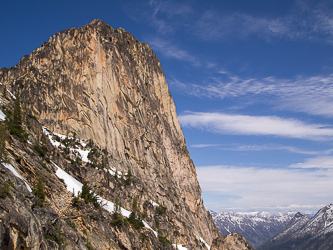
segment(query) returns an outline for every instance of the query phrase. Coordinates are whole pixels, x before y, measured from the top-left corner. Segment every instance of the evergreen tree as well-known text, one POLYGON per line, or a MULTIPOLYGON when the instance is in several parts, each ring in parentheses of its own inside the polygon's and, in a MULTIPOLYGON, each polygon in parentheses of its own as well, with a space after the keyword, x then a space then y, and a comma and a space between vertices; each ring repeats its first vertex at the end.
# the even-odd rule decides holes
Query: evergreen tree
POLYGON ((132 224, 135 229, 140 229, 138 228, 144 227, 144 225, 142 221, 141 217, 139 213, 138 204, 137 196, 136 195, 133 199, 132 204, 132 211, 128 219, 128 221, 132 224))
POLYGON ((114 204, 114 212, 112 216, 112 220, 111 223, 116 226, 121 226, 123 223, 123 218, 121 214, 121 208, 118 198, 118 196, 116 196, 114 204))
POLYGON ((114 213, 121 213, 121 210, 118 198, 118 196, 116 196, 114 204, 114 213))
POLYGON ((0 160, 4 160, 6 158, 5 143, 7 139, 7 130, 5 126, 1 120, 0 123, 0 160))
POLYGON ((45 199, 45 194, 44 187, 43 178, 39 173, 36 189, 34 189, 32 193, 38 197, 38 199, 37 204, 42 207, 43 207, 45 202, 46 202, 45 199))
POLYGON ((126 176, 126 179, 124 183, 126 184, 124 185, 130 185, 132 178, 133 175, 132 174, 130 169, 129 168, 126 176))
POLYGON ((132 211, 135 213, 139 212, 138 211, 138 205, 137 196, 134 196, 132 203, 132 211))
POLYGON ((5 85, 3 88, 3 98, 4 98, 8 99, 6 95, 7 95, 6 91, 7 92, 5 85))
POLYGON ((85 182, 82 187, 82 193, 81 191, 80 196, 83 200, 84 198, 85 203, 89 203, 89 202, 93 203, 94 207, 96 208, 100 208, 100 202, 99 204, 97 195, 92 192, 92 190, 90 186, 89 186, 87 182, 85 182))
POLYGON ((14 102, 13 111, 7 110, 6 116, 6 120, 7 126, 9 130, 10 134, 16 135, 17 136, 24 142, 28 141, 27 140, 28 135, 27 134, 22 127, 22 115, 20 101, 20 97, 18 93, 14 102))
POLYGON ((18 128, 22 129, 22 115, 20 101, 20 97, 19 92, 16 96, 16 98, 14 102, 14 106, 13 109, 14 107, 13 116, 13 122, 18 128))

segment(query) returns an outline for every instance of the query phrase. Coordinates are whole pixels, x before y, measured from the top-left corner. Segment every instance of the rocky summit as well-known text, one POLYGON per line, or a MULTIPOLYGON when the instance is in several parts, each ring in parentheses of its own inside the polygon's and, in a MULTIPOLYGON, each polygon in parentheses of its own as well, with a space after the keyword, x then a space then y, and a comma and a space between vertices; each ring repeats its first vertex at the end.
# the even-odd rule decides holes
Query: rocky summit
POLYGON ((0 127, 0 249, 202 249, 229 249, 229 244, 235 249, 251 249, 245 239, 237 234, 221 237, 210 214, 204 207, 194 165, 191 159, 177 118, 175 106, 158 58, 147 44, 140 42, 122 28, 114 29, 99 19, 79 28, 73 28, 57 33, 30 54, 23 57, 15 67, 0 69, 1 122, 0 127))

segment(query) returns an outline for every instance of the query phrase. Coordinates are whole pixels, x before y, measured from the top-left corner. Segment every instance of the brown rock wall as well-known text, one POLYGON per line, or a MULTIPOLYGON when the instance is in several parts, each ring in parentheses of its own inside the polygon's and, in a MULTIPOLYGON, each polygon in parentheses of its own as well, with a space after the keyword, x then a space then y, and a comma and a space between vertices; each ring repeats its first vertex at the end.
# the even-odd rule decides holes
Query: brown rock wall
POLYGON ((198 182, 194 165, 190 157, 177 116, 175 106, 159 61, 148 44, 138 42, 131 34, 120 28, 115 30, 100 20, 96 20, 80 28, 67 29, 56 34, 29 55, 24 57, 13 70, 3 69, 0 73, 0 80, 14 93, 20 89, 22 101, 26 101, 26 108, 43 124, 51 130, 63 134, 74 130, 80 139, 91 139, 102 148, 106 148, 114 160, 122 163, 125 169, 131 169, 132 173, 147 187, 151 198, 177 214, 180 231, 200 236, 210 245, 219 234, 213 221, 201 202, 201 190, 198 182), (16 83, 20 78, 24 84, 16 83))

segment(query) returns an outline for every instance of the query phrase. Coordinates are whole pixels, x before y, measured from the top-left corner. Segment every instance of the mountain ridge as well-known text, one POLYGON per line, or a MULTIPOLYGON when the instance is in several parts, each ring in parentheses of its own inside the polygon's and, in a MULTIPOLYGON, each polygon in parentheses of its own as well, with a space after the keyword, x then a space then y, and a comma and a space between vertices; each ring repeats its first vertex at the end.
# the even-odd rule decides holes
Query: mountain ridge
POLYGON ((296 213, 293 219, 275 236, 264 244, 258 248, 258 250, 263 249, 267 250, 280 249, 331 249, 333 245, 333 205, 331 204, 322 208, 311 218, 301 213, 296 213))
POLYGON ((190 249, 224 249, 224 239, 232 239, 228 244, 238 245, 239 249, 251 249, 244 238, 234 236, 222 238, 209 214, 203 205, 194 165, 191 159, 178 121, 175 107, 159 60, 148 45, 140 42, 122 28, 116 29, 98 19, 80 28, 71 28, 57 33, 30 54, 25 56, 11 69, 4 68, 0 70, 2 110, 8 118, 4 123, 10 127, 14 121, 10 116, 15 110, 16 97, 22 108, 22 122, 18 131, 10 131, 5 147, 6 159, 34 191, 36 195, 25 195, 24 186, 16 184, 12 188, 7 185, 18 182, 1 163, 1 183, 7 194, 0 199, 1 219, 0 226, 5 233, 0 242, 2 246, 22 247, 22 249, 61 249, 67 244, 66 249, 138 249, 171 249, 173 244, 190 249), (66 191, 66 182, 56 175, 59 168, 105 199, 121 206, 144 220, 157 234, 146 228, 131 226, 134 221, 99 210, 93 195, 77 197, 66 191), (18 203, 26 212, 24 218, 20 216, 18 203), (8 96, 6 90, 17 97, 8 96), (20 220, 31 221, 22 224, 20 220), (13 207, 7 206, 9 200, 13 207), (87 160, 82 154, 84 150, 87 160))
POLYGON ((271 213, 262 211, 250 212, 224 212, 218 213, 210 211, 217 226, 219 230, 222 235, 236 233, 243 235, 247 240, 251 246, 257 248, 279 232, 281 228, 289 222, 292 218, 292 213, 271 213))

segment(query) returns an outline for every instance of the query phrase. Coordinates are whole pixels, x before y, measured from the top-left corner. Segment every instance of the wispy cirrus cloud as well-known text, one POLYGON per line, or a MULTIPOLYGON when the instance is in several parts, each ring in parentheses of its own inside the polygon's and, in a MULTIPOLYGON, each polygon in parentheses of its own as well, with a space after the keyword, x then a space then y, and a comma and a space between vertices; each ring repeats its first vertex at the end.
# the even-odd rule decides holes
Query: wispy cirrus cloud
POLYGON ((200 60, 186 51, 179 48, 175 45, 163 39, 161 39, 156 37, 154 38, 149 39, 149 43, 151 47, 155 50, 160 52, 161 53, 166 57, 179 60, 188 62, 197 67, 201 65, 200 60))
POLYGON ((289 119, 272 116, 258 116, 240 115, 221 113, 188 112, 187 112, 178 116, 180 123, 183 127, 187 127, 201 129, 213 132, 214 133, 240 135, 250 135, 273 136, 312 140, 333 140, 333 128, 329 126, 320 124, 308 124, 296 119, 289 119))
POLYGON ((307 215, 312 216, 320 209, 327 205, 328 204, 321 203, 323 204, 300 204, 278 205, 265 205, 260 207, 255 205, 254 205, 245 209, 241 206, 233 206, 227 207, 229 206, 223 206, 223 204, 214 202, 208 202, 210 208, 214 211, 228 212, 227 211, 235 212, 239 211, 240 212, 249 211, 247 212, 262 211, 269 211, 273 213, 278 212, 289 212, 293 214, 294 213, 299 211, 307 215))
POLYGON ((328 155, 333 153, 333 149, 322 150, 322 151, 315 150, 309 151, 311 150, 304 150, 300 148, 292 146, 275 144, 273 143, 270 143, 266 144, 258 145, 254 144, 250 145, 244 144, 245 145, 233 144, 229 145, 217 144, 194 144, 189 146, 192 148, 204 148, 217 147, 222 150, 233 151, 240 151, 244 152, 255 151, 288 151, 292 153, 302 154, 307 155, 328 155))
POLYGON ((195 145, 191 145, 191 147, 196 148, 200 148, 213 147, 217 147, 221 145, 219 144, 193 144, 195 145))
POLYGON ((321 156, 321 157, 306 159, 306 161, 302 163, 299 163, 291 165, 290 167, 294 168, 303 169, 317 168, 318 169, 333 169, 333 156, 321 156))
MULTIPOLYGON (((262 209, 273 210, 300 211, 309 213, 314 212, 323 206, 330 198, 330 193, 326 192, 332 188, 333 176, 333 160, 329 159, 330 164, 323 168, 309 171, 305 166, 297 168, 292 167, 279 169, 227 166, 223 165, 219 166, 204 166, 196 167, 199 182, 202 188, 203 192, 209 192, 216 195, 228 196, 238 198, 231 198, 223 204, 216 204, 215 206, 223 206, 223 210, 231 207, 241 209, 239 210, 262 209)), ((214 204, 210 204, 210 201, 205 201, 206 206, 214 208, 214 204)), ((321 157, 307 161, 321 161, 321 157)))
POLYGON ((251 13, 241 12, 227 12, 223 9, 212 9, 197 2, 182 2, 170 0, 166 1, 156 0, 142 1, 138 1, 136 5, 131 4, 125 8, 131 18, 139 22, 143 22, 152 27, 161 35, 167 35, 174 34, 177 30, 192 36, 198 37, 205 41, 219 41, 222 39, 245 39, 254 36, 267 41, 272 41, 277 38, 292 40, 300 39, 304 39, 317 42, 325 42, 333 45, 333 15, 326 1, 318 1, 314 2, 306 1, 295 1, 293 7, 284 15, 275 17, 259 16, 251 13))
POLYGON ((149 2, 149 6, 151 9, 150 16, 148 13, 147 17, 150 25, 156 26, 158 32, 164 34, 169 33, 174 31, 179 27, 175 21, 179 18, 183 18, 192 12, 191 6, 182 3, 176 2, 166 1, 150 0, 149 2))
POLYGON ((177 29, 205 40, 217 40, 234 38, 238 38, 242 39, 254 36, 267 40, 272 40, 278 38, 295 40, 296 39, 306 39, 314 41, 324 41, 329 43, 333 43, 333 14, 325 1, 318 1, 314 2, 304 1, 296 1, 292 8, 285 15, 275 17, 259 16, 254 14, 243 12, 227 12, 222 9, 211 9, 194 2, 191 3, 187 2, 172 1, 151 0, 147 1, 141 1, 135 6, 127 6, 126 10, 131 15, 129 16, 137 21, 144 22, 155 28, 159 34, 167 34, 174 33, 177 29))
POLYGON ((151 7, 153 11, 153 15, 156 16, 160 11, 160 13, 165 15, 165 19, 166 18, 170 19, 175 17, 176 16, 183 16, 189 14, 193 12, 193 10, 191 6, 185 3, 176 2, 172 1, 168 1, 150 0, 149 2, 149 6, 151 7))
POLYGON ((255 145, 233 145, 225 146, 221 147, 222 150, 239 151, 263 151, 280 150, 284 150, 293 153, 308 155, 327 155, 332 153, 333 149, 331 149, 320 151, 314 151, 304 150, 297 147, 281 145, 270 143, 271 144, 255 145))
POLYGON ((199 97, 218 98, 222 99, 227 98, 235 98, 240 97, 246 100, 245 98, 251 98, 251 102, 268 103, 280 109, 290 110, 298 112, 303 112, 314 115, 319 115, 333 117, 333 88, 333 75, 306 77, 298 77, 294 79, 279 79, 274 77, 258 78, 244 78, 234 75, 226 74, 227 78, 215 78, 210 82, 199 84, 181 82, 175 79, 171 80, 171 84, 177 87, 179 91, 187 89, 185 93, 199 97), (252 98, 255 96, 265 96, 265 98, 252 98))
POLYGON ((298 33, 291 32, 293 28, 289 17, 271 19, 265 18, 255 17, 255 16, 243 13, 235 13, 229 14, 223 13, 221 16, 221 13, 215 10, 207 10, 201 16, 196 23, 195 29, 200 30, 204 30, 204 33, 197 33, 201 38, 205 40, 209 40, 224 39, 232 37, 245 38, 251 35, 257 35, 261 37, 267 38, 279 36, 299 36, 298 33))
POLYGON ((145 0, 143 1, 136 1, 135 3, 131 2, 131 4, 126 6, 125 10, 131 18, 138 22, 146 23, 148 25, 154 28, 158 33, 163 35, 172 34, 179 29, 186 19, 193 11, 192 7, 186 3, 182 3, 175 1, 171 1, 151 0, 147 1, 145 0))
POLYGON ((333 43, 333 15, 326 7, 326 5, 318 3, 312 5, 305 2, 298 2, 287 14, 283 16, 271 18, 267 17, 257 16, 242 12, 226 13, 222 13, 216 10, 205 10, 197 20, 193 28, 196 30, 204 30, 204 33, 194 33, 204 40, 217 40, 235 38, 239 38, 243 39, 252 36, 256 36, 268 40, 279 38, 294 40, 297 39, 305 39, 315 41, 324 41, 328 43, 333 43))

